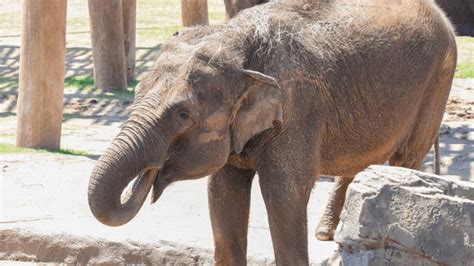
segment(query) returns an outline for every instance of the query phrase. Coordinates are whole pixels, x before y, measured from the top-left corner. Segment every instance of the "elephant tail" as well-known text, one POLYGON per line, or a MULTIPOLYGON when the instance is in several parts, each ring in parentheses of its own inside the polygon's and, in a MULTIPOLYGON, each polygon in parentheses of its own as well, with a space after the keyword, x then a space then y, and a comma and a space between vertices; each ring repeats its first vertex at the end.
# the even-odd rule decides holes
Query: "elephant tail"
POLYGON ((435 174, 438 175, 440 175, 440 169, 441 159, 439 147, 439 135, 438 135, 434 143, 434 163, 433 165, 434 169, 433 169, 435 174))

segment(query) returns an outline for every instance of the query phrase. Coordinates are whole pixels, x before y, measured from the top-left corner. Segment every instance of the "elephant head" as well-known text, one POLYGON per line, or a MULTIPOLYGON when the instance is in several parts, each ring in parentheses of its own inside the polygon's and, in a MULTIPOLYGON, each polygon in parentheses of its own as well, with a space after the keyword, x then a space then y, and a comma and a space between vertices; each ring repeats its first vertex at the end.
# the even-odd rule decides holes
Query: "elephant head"
POLYGON ((132 113, 118 135, 98 161, 91 175, 88 193, 89 205, 94 216, 103 223, 110 226, 119 226, 131 220, 139 210, 152 186, 154 189, 152 201, 156 201, 165 187, 174 181, 199 178, 210 174, 221 168, 227 161, 229 154, 241 152, 249 139, 263 131, 272 127, 274 122, 282 120, 281 91, 276 79, 258 72, 244 69, 241 64, 235 63, 235 57, 215 52, 218 47, 207 47, 191 53, 181 51, 175 47, 165 48, 155 65, 153 73, 149 74, 136 88, 136 94, 132 113), (133 179, 137 179, 128 193, 123 193, 133 179))

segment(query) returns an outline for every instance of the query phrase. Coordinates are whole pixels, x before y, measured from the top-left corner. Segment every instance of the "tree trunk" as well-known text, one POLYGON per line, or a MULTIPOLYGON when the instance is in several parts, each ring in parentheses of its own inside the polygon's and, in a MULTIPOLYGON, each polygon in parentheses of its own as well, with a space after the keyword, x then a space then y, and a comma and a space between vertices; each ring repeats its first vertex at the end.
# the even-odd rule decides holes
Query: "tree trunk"
POLYGON ((226 13, 226 19, 228 20, 236 16, 241 10, 252 7, 256 5, 262 4, 268 2, 268 0, 224 0, 224 2, 226 13))
POLYGON ((18 105, 18 120, 16 146, 21 147, 28 147, 52 149, 59 149, 60 145, 64 84, 65 45, 67 1, 35 0, 25 0, 23 8, 22 41, 21 48, 18 105))
POLYGON ((136 0, 122 0, 123 15, 124 31, 124 44, 126 64, 127 74, 127 82, 130 82, 134 77, 135 68, 136 38, 136 0))
POLYGON ((126 89, 127 85, 126 64, 124 42, 124 27, 122 7, 122 2, 113 0, 88 0, 91 29, 93 56, 95 86, 103 90, 108 91, 126 89))
POLYGON ((208 11, 207 0, 181 0, 181 13, 183 26, 187 27, 191 26, 202 25, 209 25, 208 11))

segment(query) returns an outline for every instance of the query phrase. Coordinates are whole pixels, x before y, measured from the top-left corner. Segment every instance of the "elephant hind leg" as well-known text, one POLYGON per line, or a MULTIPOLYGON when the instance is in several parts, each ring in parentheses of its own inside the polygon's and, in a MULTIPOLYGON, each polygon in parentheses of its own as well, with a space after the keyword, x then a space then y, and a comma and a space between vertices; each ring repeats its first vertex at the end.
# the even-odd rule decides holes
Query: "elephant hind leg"
POLYGON ((450 51, 446 51, 441 65, 433 75, 427 86, 425 93, 420 97, 421 101, 420 105, 416 113, 418 114, 412 124, 412 130, 401 143, 400 147, 396 151, 389 160, 390 166, 398 166, 418 170, 421 168, 422 162, 426 155, 429 151, 438 136, 438 131, 442 121, 443 115, 447 102, 452 84, 453 76, 456 65, 456 52, 454 41, 452 41, 452 47, 450 47, 450 51))
POLYGON ((425 118, 417 119, 420 121, 414 129, 410 136, 389 159, 389 165, 408 168, 416 170, 420 170, 423 161, 433 145, 437 137, 441 117, 437 121, 433 122, 425 118))
MULTIPOLYGON (((389 166, 396 166, 408 168, 416 170, 420 170, 423 161, 433 145, 438 135, 438 129, 441 122, 442 114, 441 114, 436 117, 419 117, 415 123, 416 125, 408 137, 389 159, 389 166)), ((441 113, 437 110, 443 109, 435 105, 437 103, 427 103, 423 108, 428 114, 435 113, 441 113)), ((424 112, 422 112, 423 116, 424 112)))
POLYGON ((322 218, 321 218, 316 230, 316 238, 321 241, 328 241, 333 240, 335 231, 340 219, 340 215, 345 201, 345 197, 347 189, 349 185, 352 181, 354 177, 335 177, 335 183, 334 185, 323 214, 322 218))
POLYGON ((416 154, 404 153, 396 152, 389 160, 389 164, 390 166, 394 166, 403 167, 416 170, 420 170, 422 162, 425 156, 425 155, 416 154))

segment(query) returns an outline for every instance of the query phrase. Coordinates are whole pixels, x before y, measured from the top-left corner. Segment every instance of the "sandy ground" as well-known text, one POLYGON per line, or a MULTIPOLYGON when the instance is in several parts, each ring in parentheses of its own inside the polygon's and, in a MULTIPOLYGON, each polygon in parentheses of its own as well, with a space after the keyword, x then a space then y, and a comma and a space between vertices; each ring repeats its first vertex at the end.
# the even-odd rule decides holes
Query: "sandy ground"
MULTIPOLYGON (((0 227, 0 234, 6 234, 5 230, 15 230, 15 236, 19 239, 21 233, 20 229, 30 231, 26 235, 47 236, 55 235, 58 241, 65 238, 82 245, 88 243, 90 248, 102 247, 107 243, 136 243, 140 246, 155 245, 158 250, 164 245, 192 247, 180 249, 182 256, 199 254, 204 258, 212 258, 213 243, 207 204, 206 185, 207 179, 177 183, 167 190, 155 205, 146 204, 135 219, 127 225, 117 228, 106 227, 98 222, 91 216, 87 203, 87 184, 89 175, 94 163, 92 159, 82 157, 51 154, 14 154, 0 160, 5 164, 2 168, 2 209, 0 227), (92 238, 95 240, 87 242, 83 238, 92 238)), ((259 192, 258 183, 255 181, 252 196, 252 205, 249 232, 249 255, 254 260, 260 262, 274 258, 264 204, 259 192)), ((316 263, 321 261, 337 247, 333 242, 319 242, 312 236, 332 182, 320 182, 313 192, 309 209, 309 236, 312 261, 316 263)), ((44 255, 42 251, 22 253, 18 249, 10 248, 13 244, 4 239, 0 253, 6 246, 10 254, 0 259, 38 259, 42 256, 47 259, 55 259, 44 255)), ((106 253, 108 263, 122 259, 118 251, 111 248, 110 253, 106 253)), ((49 242, 44 242, 43 246, 47 247, 49 242)))

